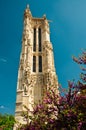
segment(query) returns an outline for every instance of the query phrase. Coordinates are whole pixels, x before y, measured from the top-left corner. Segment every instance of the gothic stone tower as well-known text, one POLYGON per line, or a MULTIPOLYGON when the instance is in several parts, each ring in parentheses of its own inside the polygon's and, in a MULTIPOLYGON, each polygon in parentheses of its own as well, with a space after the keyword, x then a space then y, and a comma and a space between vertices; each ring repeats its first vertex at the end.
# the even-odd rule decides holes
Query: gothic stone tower
POLYGON ((44 94, 44 90, 46 87, 46 91, 48 86, 55 88, 56 88, 58 92, 58 83, 54 65, 53 49, 52 44, 50 41, 50 35, 49 26, 48 19, 47 21, 45 14, 42 18, 38 18, 32 17, 30 10, 28 5, 24 13, 24 27, 22 41, 22 49, 20 57, 20 62, 18 74, 17 90, 16 105, 15 118, 22 123, 24 123, 23 119, 21 115, 22 111, 25 111, 25 109, 23 105, 26 105, 31 111, 33 108, 34 103, 37 103, 42 100, 44 94))

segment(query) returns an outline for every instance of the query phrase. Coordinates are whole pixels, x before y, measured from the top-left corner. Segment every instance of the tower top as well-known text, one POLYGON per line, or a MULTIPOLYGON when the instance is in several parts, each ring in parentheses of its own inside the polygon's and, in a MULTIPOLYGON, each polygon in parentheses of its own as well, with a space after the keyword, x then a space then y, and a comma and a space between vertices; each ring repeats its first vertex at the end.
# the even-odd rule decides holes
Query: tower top
POLYGON ((32 17, 31 10, 30 12, 29 4, 27 4, 24 14, 25 17, 29 17, 27 16, 32 17))
POLYGON ((27 4, 26 8, 30 9, 29 8, 29 4, 27 4))

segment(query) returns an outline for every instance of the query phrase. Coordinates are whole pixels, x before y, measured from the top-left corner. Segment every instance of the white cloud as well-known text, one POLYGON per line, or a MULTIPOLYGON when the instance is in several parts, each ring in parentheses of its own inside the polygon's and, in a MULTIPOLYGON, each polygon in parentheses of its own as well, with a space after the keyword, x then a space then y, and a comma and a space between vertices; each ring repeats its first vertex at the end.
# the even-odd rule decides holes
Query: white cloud
POLYGON ((0 107, 0 109, 4 109, 5 108, 2 104, 0 107))
POLYGON ((6 59, 2 58, 0 58, 0 61, 6 63, 8 61, 6 59))

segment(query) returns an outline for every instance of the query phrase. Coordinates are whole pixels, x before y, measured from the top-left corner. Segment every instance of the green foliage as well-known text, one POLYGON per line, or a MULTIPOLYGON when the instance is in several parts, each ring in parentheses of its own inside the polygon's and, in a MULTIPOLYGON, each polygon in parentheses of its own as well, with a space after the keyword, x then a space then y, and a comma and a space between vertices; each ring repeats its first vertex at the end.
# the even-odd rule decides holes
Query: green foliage
POLYGON ((13 128, 15 121, 14 116, 13 115, 3 114, 5 115, 0 114, 0 130, 11 130, 13 128))

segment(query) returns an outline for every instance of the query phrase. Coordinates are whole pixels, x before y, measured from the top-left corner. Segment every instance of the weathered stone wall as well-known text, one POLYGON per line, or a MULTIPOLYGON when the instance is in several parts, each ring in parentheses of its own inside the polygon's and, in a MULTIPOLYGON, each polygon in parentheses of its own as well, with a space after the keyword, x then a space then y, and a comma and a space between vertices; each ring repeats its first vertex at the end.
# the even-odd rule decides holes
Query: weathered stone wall
MULTIPOLYGON (((30 110, 33 110, 33 106, 34 104, 40 102, 38 101, 42 101, 42 98, 44 94, 44 88, 45 90, 49 86, 57 89, 57 91, 55 90, 58 94, 58 82, 55 70, 53 53, 53 49, 52 45, 50 41, 50 37, 49 24, 48 20, 47 20, 45 15, 41 18, 36 18, 32 17, 32 15, 28 7, 26 9, 24 13, 24 27, 22 39, 22 48, 20 57, 20 61, 18 75, 17 89, 16 102, 15 118, 21 123, 26 123, 21 115, 22 111, 26 111, 23 105, 27 106, 30 110), (33 51, 33 29, 36 28, 36 51, 33 51), (41 34, 41 51, 38 50, 38 36, 39 38, 38 30, 40 27, 42 31, 41 34), (39 72, 39 64, 38 57, 41 56, 42 56, 42 72, 39 72), (33 72, 33 56, 36 56, 36 72, 33 72)), ((16 126, 15 129, 13 130, 16 130, 16 126)))

